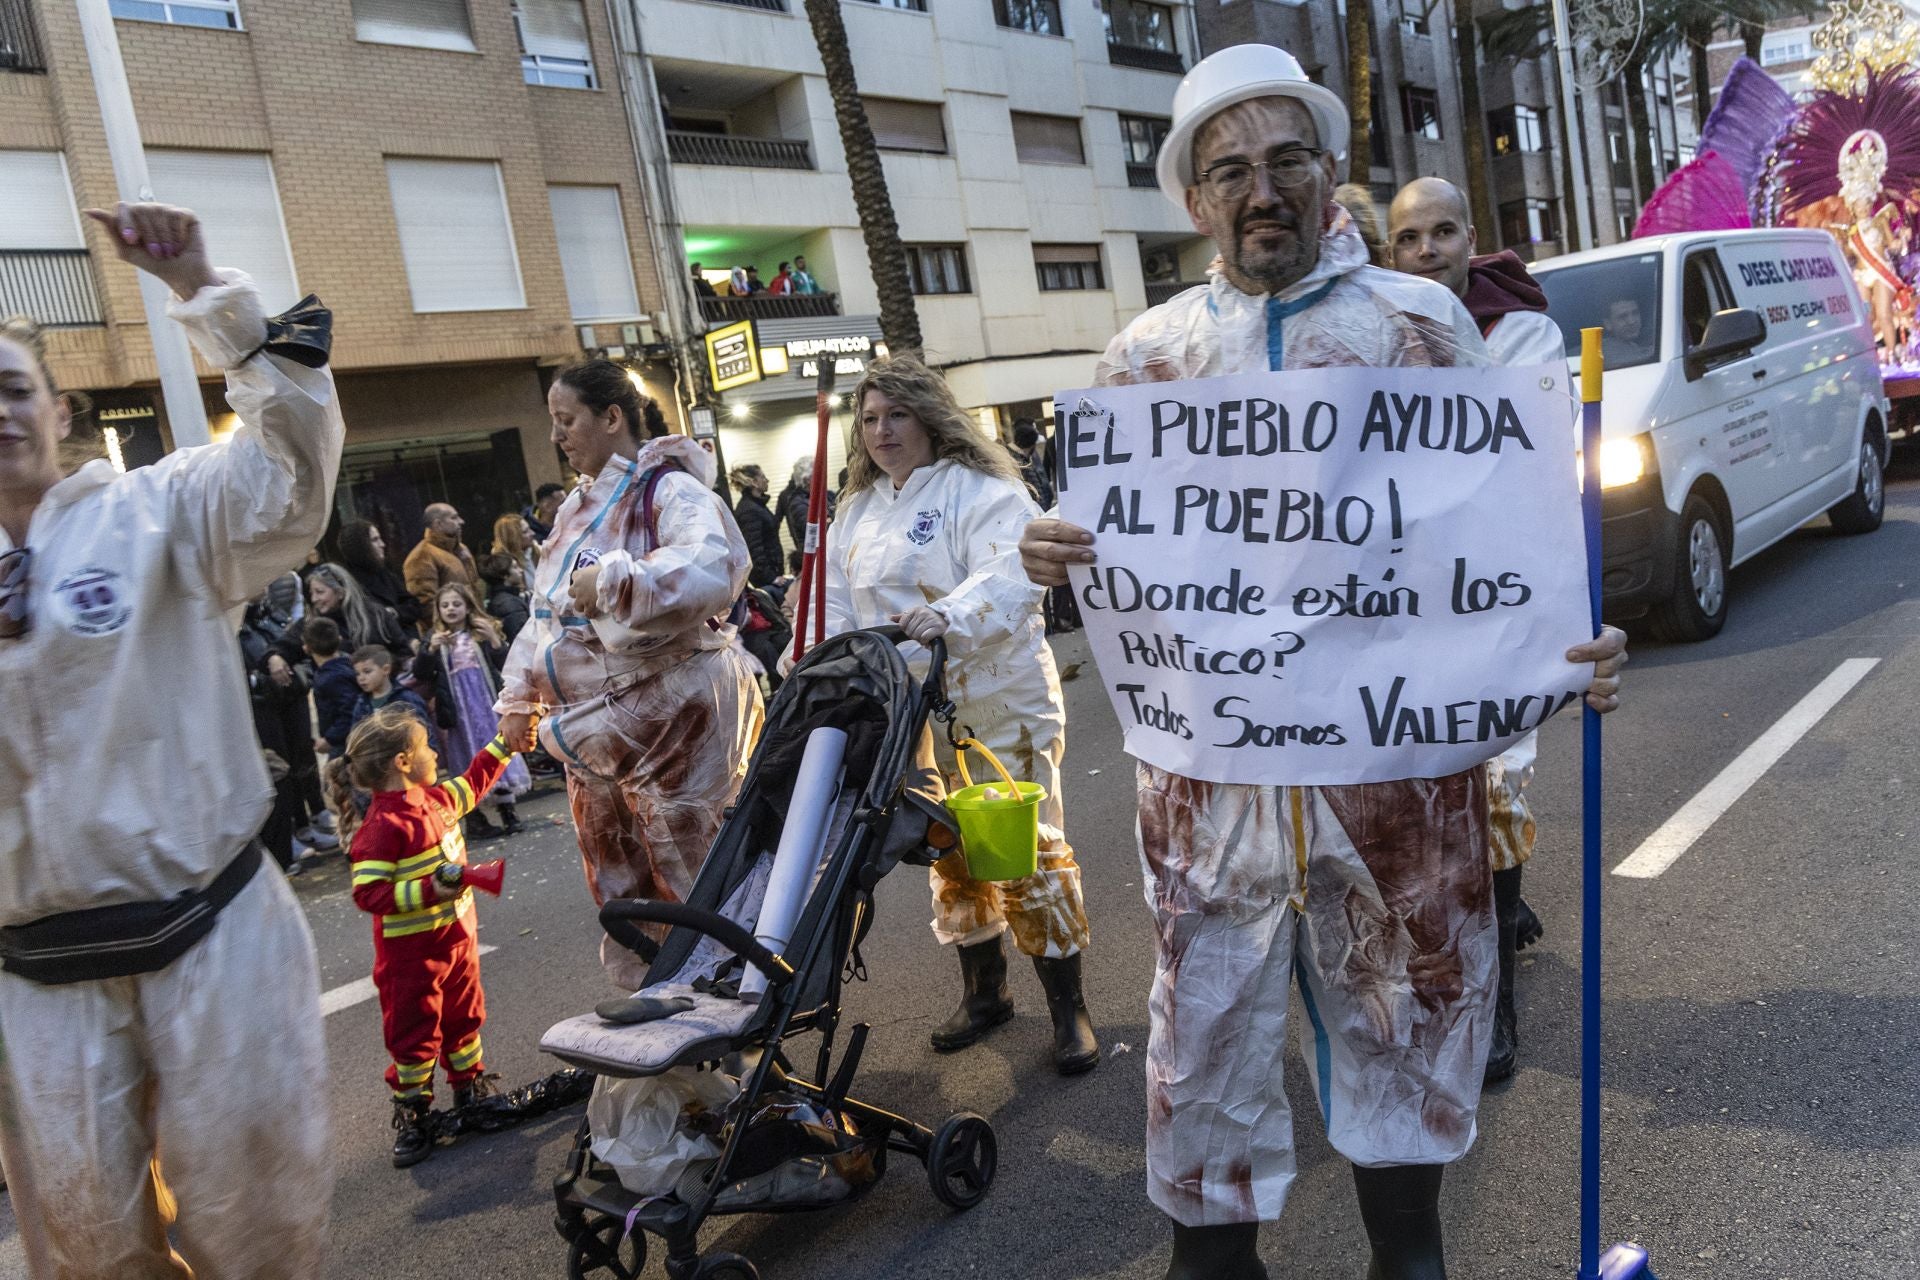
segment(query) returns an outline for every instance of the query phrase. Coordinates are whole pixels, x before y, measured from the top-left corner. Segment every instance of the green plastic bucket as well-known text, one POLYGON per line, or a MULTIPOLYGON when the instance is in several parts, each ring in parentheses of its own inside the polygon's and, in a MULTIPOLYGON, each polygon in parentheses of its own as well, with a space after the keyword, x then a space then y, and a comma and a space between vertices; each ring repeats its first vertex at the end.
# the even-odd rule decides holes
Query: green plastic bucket
POLYGON ((982 881, 1014 881, 1034 876, 1037 868, 1039 804, 1048 794, 1039 783, 1014 781, 996 757, 978 741, 968 738, 956 744, 956 757, 964 786, 947 798, 946 805, 953 815, 970 877, 982 881), (982 753, 1000 775, 1000 781, 973 784, 964 760, 968 749, 982 753), (989 790, 1000 791, 999 797, 988 797, 989 790))

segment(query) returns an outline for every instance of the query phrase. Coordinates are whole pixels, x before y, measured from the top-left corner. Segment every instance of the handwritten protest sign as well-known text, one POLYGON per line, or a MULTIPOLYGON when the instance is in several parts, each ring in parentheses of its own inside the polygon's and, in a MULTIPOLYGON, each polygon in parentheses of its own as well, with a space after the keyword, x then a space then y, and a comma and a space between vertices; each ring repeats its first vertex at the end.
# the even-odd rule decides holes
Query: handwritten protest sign
POLYGON ((1591 637, 1567 368, 1555 365, 1499 370, 1333 368, 1070 391, 1056 395, 1060 516, 1095 533, 1096 562, 1069 575, 1130 755, 1183 776, 1224 783, 1314 785, 1446 776, 1489 759, 1582 695, 1591 671, 1565 662, 1564 650, 1591 637))

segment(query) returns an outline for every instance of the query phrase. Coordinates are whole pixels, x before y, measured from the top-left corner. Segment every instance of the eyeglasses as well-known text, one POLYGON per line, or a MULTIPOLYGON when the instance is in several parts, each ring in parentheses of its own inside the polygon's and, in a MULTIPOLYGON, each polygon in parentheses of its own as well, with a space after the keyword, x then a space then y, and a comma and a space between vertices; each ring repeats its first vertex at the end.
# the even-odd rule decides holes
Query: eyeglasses
POLYGON ((1271 185, 1277 190, 1294 188, 1307 183, 1318 170, 1317 159, 1327 151, 1315 148, 1293 147, 1274 153, 1265 161, 1253 162, 1234 160, 1219 163, 1202 172, 1200 176, 1218 198, 1230 200, 1242 197, 1253 189, 1255 169, 1266 168, 1271 185))
POLYGON ((28 548, 22 547, 0 554, 0 640, 11 640, 26 635, 30 625, 28 610, 28 570, 31 554, 28 548))

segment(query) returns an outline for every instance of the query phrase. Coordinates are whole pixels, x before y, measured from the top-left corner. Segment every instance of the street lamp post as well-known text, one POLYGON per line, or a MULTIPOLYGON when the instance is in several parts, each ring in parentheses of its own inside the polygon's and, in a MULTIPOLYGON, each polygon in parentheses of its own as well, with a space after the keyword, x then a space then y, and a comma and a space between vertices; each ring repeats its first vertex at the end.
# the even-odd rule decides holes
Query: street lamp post
POLYGON ((1561 90, 1563 133, 1568 149, 1574 190, 1569 193, 1573 207, 1568 209, 1567 225, 1571 247, 1576 250, 1592 247, 1595 231, 1591 224, 1585 139, 1578 112, 1573 63, 1573 50, 1568 17, 1568 0, 1551 0, 1558 75, 1561 90))
MULTIPOLYGON (((128 202, 152 201, 154 197, 126 73, 108 0, 76 0, 120 200, 128 202)), ((208 443, 211 436, 189 345, 183 330, 169 321, 166 310, 170 289, 149 273, 139 272, 139 283, 167 416, 176 448, 208 443)))

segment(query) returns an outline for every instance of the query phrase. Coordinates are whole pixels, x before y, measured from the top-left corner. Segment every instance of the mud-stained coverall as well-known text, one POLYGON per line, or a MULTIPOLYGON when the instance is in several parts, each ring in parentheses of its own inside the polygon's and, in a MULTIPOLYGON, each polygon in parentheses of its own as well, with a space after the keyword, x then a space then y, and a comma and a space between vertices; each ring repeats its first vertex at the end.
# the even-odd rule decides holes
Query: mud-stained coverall
MULTIPOLYGON (((735 794, 764 717, 754 666, 735 642, 733 627, 708 622, 727 613, 745 585, 750 558, 733 517, 713 490, 714 459, 690 437, 670 436, 647 441, 632 462, 615 454, 598 476, 572 491, 557 513, 533 583, 532 619, 517 637, 503 671, 498 713, 539 713, 541 747, 566 766, 570 799, 588 885, 596 905, 615 898, 683 901, 735 794), (567 586, 576 567, 598 563, 597 597, 592 618, 575 615, 567 586), (650 473, 666 467, 652 488, 652 529, 645 518, 650 473)), ((616 985, 637 990, 647 968, 636 956, 603 937, 601 959, 616 985)))
MULTIPOLYGON (((898 491, 884 475, 874 486, 844 499, 828 537, 827 633, 886 625, 892 616, 924 604, 948 621, 948 692, 957 709, 956 729, 964 727, 998 757, 1016 779, 1044 785, 1048 798, 1041 804, 1039 865, 1035 876, 1015 882, 973 881, 957 849, 931 869, 935 934, 943 944, 977 944, 1011 929, 1016 945, 1026 955, 1059 958, 1076 953, 1089 940, 1079 870, 1065 836, 1061 781, 1065 717, 1058 677, 1039 608, 1042 589, 1030 582, 1019 564, 1018 543, 1025 525, 1039 513, 1022 484, 979 472, 951 460, 940 460, 915 471, 898 491)), ((936 757, 951 787, 960 784, 953 753, 943 733, 935 733, 936 757)), ((967 763, 976 782, 992 780, 991 769, 977 755, 967 763)), ((914 645, 909 651, 924 671, 926 653, 914 645)))
MULTIPOLYGON (((1295 1174, 1292 1122, 1281 1075, 1290 985, 1298 979, 1308 1017, 1302 1045, 1331 1143, 1349 1160, 1368 1167, 1451 1162, 1469 1149, 1492 1027, 1497 968, 1484 766, 1444 779, 1302 788, 1212 784, 1141 765, 1136 770, 1145 894, 1160 931, 1147 1060, 1149 1195, 1156 1205, 1185 1226, 1277 1219, 1295 1174)), ((1435 367, 1488 364, 1486 348, 1460 301, 1441 284, 1368 266, 1366 248, 1343 212, 1322 239, 1316 268, 1274 297, 1241 294, 1222 273, 1140 316, 1111 343, 1098 368, 1102 385, 1336 366, 1435 367)))
MULTIPOLYGON (((344 433, 331 374, 256 351, 267 331, 252 281, 224 270, 220 283, 169 307, 207 363, 227 371, 227 396, 242 425, 227 442, 185 449, 123 475, 96 459, 48 492, 30 523, 29 633, 0 643, 0 699, 10 726, 0 737, 0 926, 87 908, 159 900, 208 885, 266 822, 274 794, 251 724, 246 679, 229 616, 310 551, 327 522, 344 433)), ((0 1150, 31 1274, 38 1280, 168 1276, 318 1278, 333 1181, 324 1039, 317 962, 303 912, 269 858, 219 915, 210 933, 163 970, 132 977, 51 985, 0 973, 0 1150), (177 1205, 174 1235, 186 1265, 173 1257, 164 1231, 177 1205)))

